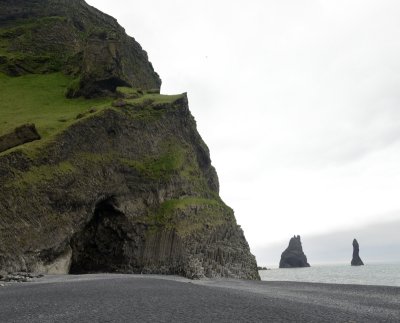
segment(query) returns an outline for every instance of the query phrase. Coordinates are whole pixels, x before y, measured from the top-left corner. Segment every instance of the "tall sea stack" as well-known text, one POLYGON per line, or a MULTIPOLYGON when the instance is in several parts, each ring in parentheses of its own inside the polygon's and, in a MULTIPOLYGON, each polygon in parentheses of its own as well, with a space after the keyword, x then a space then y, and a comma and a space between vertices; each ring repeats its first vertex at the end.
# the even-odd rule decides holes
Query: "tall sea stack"
POLYGON ((279 268, 293 268, 306 267, 310 267, 310 265, 307 261, 307 258, 303 251, 300 237, 299 235, 292 237, 286 250, 282 253, 279 268))
POLYGON ((353 246, 353 255, 351 263, 352 266, 359 266, 364 265, 364 264, 359 255, 359 245, 357 240, 355 239, 354 239, 352 244, 353 246))

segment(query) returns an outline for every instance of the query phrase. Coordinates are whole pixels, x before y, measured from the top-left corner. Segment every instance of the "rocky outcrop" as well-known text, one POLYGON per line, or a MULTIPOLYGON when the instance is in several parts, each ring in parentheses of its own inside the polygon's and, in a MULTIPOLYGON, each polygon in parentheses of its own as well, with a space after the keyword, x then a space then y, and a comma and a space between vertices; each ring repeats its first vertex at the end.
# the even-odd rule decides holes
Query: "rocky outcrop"
POLYGON ((14 147, 30 142, 42 139, 38 133, 34 124, 28 124, 17 127, 13 132, 0 136, 0 153, 14 147))
POLYGON ((177 274, 189 277, 229 277, 249 279, 258 279, 257 265, 241 229, 236 223, 233 212, 218 196, 218 178, 210 160, 208 149, 197 132, 195 122, 189 111, 186 95, 172 97, 171 102, 134 101, 122 107, 111 107, 79 119, 53 140, 37 146, 35 153, 18 150, 0 156, 0 268, 7 271, 34 271, 64 273, 116 272, 177 274))
MULTIPOLYGON (((76 78, 66 89, 67 97, 83 96, 90 97, 99 95, 116 98, 113 104, 96 106, 59 126, 54 134, 34 144, 28 144, 0 153, 0 272, 84 273, 109 272, 179 274, 190 278, 221 277, 259 279, 255 258, 251 253, 241 228, 237 225, 233 211, 220 199, 218 178, 210 159, 209 151, 196 129, 196 123, 189 110, 186 94, 174 96, 159 95, 160 81, 139 44, 126 34, 114 19, 89 6, 82 0, 5 0, 0 3, 0 70, 12 76, 30 73, 38 74, 62 72, 76 78)), ((39 120, 46 122, 46 114, 39 120)))
POLYGON ((126 35, 124 30, 115 19, 86 4, 84 0, 2 0, 0 4, 0 48, 0 70, 10 75, 20 75, 30 73, 48 73, 61 71, 75 78, 65 93, 70 97, 82 96, 89 97, 108 95, 115 92, 117 86, 129 86, 146 90, 155 89, 160 89, 161 81, 148 59, 147 54, 133 38, 126 35))
POLYGON ((289 268, 306 267, 310 267, 309 263, 307 262, 307 258, 303 251, 300 236, 293 236, 290 241, 288 246, 286 250, 282 253, 279 268, 289 268))
POLYGON ((353 247, 353 254, 351 264, 353 266, 359 266, 364 265, 364 264, 359 255, 359 245, 357 240, 355 238, 352 243, 353 247))

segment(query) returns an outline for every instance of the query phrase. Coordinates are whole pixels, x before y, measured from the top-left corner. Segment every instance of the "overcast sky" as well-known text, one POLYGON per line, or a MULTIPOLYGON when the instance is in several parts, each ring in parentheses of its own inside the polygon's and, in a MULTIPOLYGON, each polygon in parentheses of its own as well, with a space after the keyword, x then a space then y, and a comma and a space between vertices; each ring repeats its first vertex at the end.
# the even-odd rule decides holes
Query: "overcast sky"
POLYGON ((129 1, 125 0, 87 0, 90 4, 111 15, 142 45, 163 81, 162 92, 168 94, 188 92, 191 111, 197 121, 200 133, 210 148, 212 161, 219 175, 222 199, 235 210, 237 221, 243 228, 252 250, 260 260, 265 248, 281 243, 286 246, 290 237, 299 233, 303 238, 344 231, 357 234, 360 228, 372 223, 394 221, 400 217, 400 1, 380 0, 270 0, 170 0, 129 1))
MULTIPOLYGON (((322 234, 310 235, 306 235, 302 237, 303 249, 311 266, 327 264, 335 264, 339 263, 350 264, 352 257, 352 242, 355 235, 360 243, 360 258, 367 264, 380 263, 385 262, 396 263, 400 262, 400 237, 399 233, 400 219, 387 222, 378 222, 366 225, 361 225, 357 229, 351 228, 322 234)), ((282 241, 253 248, 253 252, 256 254, 259 265, 266 266, 270 268, 277 268, 282 251, 287 247, 288 241, 282 241)))

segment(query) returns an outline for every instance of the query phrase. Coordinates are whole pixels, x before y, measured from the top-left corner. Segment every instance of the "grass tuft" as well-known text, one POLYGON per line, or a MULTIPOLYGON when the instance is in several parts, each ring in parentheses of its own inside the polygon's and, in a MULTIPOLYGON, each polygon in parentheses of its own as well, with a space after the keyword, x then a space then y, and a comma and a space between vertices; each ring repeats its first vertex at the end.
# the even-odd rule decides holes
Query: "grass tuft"
POLYGON ((185 198, 168 200, 162 203, 159 208, 150 214, 150 222, 157 227, 161 226, 169 229, 174 228, 180 236, 184 236, 189 235, 193 232, 203 229, 210 229, 227 222, 235 222, 233 211, 228 207, 219 199, 210 199, 195 197, 187 197, 185 198))

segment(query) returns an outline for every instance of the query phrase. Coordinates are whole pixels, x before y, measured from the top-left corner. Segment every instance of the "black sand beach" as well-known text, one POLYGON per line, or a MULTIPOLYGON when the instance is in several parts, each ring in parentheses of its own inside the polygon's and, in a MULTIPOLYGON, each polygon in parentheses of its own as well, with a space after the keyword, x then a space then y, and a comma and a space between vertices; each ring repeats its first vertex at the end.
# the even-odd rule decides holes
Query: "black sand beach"
POLYGON ((320 284, 285 282, 264 282, 225 280, 190 281, 179 277, 172 277, 137 275, 88 275, 84 276, 48 276, 40 281, 31 283, 9 284, 0 288, 0 322, 400 322, 400 288, 394 287, 320 284))

